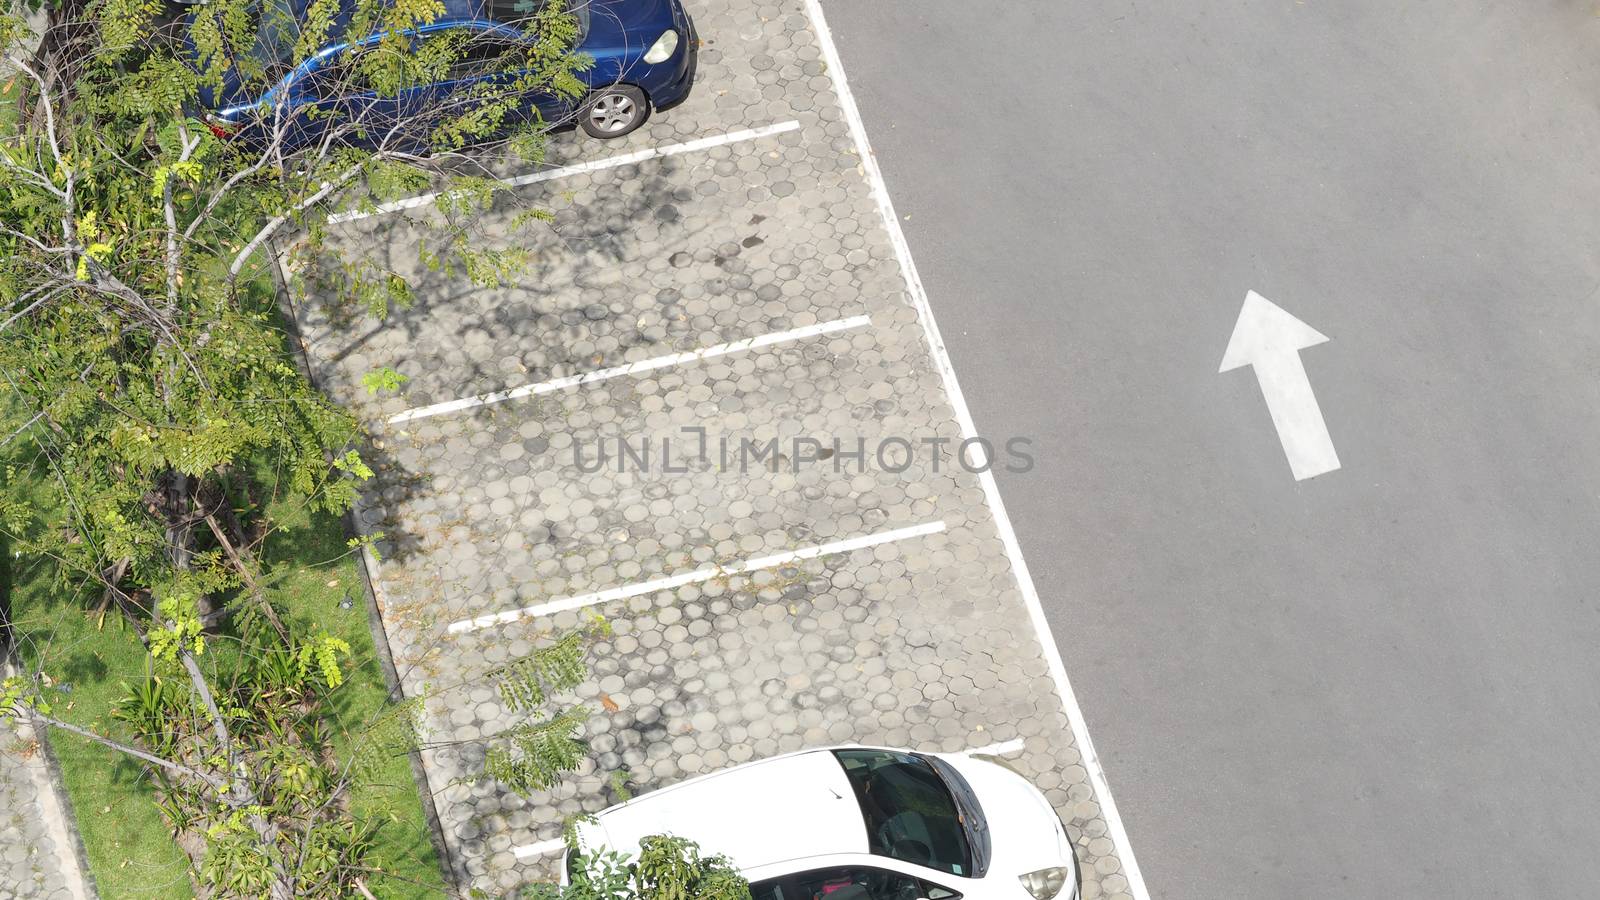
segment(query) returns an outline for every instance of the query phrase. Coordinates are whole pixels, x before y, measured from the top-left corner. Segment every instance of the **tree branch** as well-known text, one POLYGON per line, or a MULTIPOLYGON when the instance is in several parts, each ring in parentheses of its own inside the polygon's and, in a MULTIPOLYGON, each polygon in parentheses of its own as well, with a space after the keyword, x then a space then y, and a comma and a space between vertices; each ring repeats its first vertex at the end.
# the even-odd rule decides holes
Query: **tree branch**
POLYGON ((58 140, 54 107, 50 97, 49 85, 27 62, 13 58, 12 62, 40 86, 39 99, 46 118, 46 136, 57 166, 63 174, 65 185, 59 192, 63 205, 61 221, 65 243, 70 246, 76 243, 76 225, 74 217, 75 170, 65 160, 58 140))
POLYGON ((252 595, 286 647, 291 643, 288 631, 276 614, 262 589, 250 571, 249 567, 239 552, 228 538, 212 513, 207 512, 203 518, 230 560, 245 582, 247 589, 252 595))
POLYGON ((331 180, 323 182, 320 188, 308 198, 294 205, 287 211, 270 220, 248 243, 235 257, 229 271, 230 282, 236 279, 252 255, 285 223, 297 214, 303 212, 321 201, 346 184, 363 169, 358 165, 350 167, 331 180))
MULTIPOLYGON (((176 214, 173 201, 172 172, 164 181, 162 186, 163 212, 166 228, 166 253, 167 293, 169 309, 175 312, 179 301, 179 267, 180 255, 176 214)), ((190 159, 194 150, 199 146, 201 139, 199 134, 190 139, 185 128, 180 124, 180 133, 183 144, 178 160, 179 164, 190 159)))
POLYGON ((104 736, 79 726, 28 708, 26 712, 48 725, 73 733, 106 747, 168 770, 177 774, 192 777, 205 783, 215 790, 221 790, 225 783, 216 777, 182 764, 150 754, 135 747, 104 736))

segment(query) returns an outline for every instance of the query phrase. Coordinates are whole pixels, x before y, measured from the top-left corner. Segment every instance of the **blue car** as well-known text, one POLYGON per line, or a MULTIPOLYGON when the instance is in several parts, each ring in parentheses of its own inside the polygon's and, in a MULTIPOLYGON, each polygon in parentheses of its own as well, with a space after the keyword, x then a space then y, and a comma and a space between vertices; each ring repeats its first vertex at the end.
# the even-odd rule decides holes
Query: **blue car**
MULTIPOLYGON (((408 34, 420 50, 427 41, 443 38, 464 43, 445 79, 384 94, 364 88, 353 61, 362 53, 379 50, 380 35, 331 43, 292 68, 294 43, 308 0, 269 0, 252 53, 252 71, 266 71, 270 89, 249 88, 234 66, 225 71, 221 88, 201 91, 207 124, 220 136, 255 144, 274 139, 289 151, 326 139, 373 148, 425 154, 430 146, 432 124, 444 119, 448 104, 471 104, 475 84, 490 81, 489 88, 515 83, 517 71, 496 58, 528 42, 529 0, 445 0, 445 14, 408 34)), ((563 97, 547 90, 529 90, 520 96, 506 124, 538 118, 555 125, 573 123, 595 138, 618 138, 640 127, 653 112, 674 106, 688 96, 695 73, 697 42, 691 21, 679 0, 570 0, 569 9, 580 27, 575 50, 593 59, 593 66, 577 74, 585 89, 579 97, 563 97)), ((336 18, 331 34, 346 33, 353 3, 336 18)))

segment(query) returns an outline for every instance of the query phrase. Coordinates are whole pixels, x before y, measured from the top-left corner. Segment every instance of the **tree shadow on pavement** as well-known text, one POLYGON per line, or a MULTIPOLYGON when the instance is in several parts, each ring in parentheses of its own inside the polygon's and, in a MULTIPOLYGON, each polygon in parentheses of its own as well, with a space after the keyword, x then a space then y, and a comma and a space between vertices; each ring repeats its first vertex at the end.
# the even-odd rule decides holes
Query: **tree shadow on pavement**
MULTIPOLYGON (((374 265, 408 280, 415 302, 378 320, 343 301, 337 285, 306 280, 296 316, 318 384, 369 422, 374 438, 362 452, 379 475, 358 512, 366 531, 384 531, 383 556, 400 563, 429 549, 429 535, 410 533, 400 513, 434 488, 433 479, 407 451, 404 431, 383 425, 390 410, 361 387, 361 374, 384 365, 407 375, 402 404, 411 408, 622 364, 628 361, 702 346, 705 323, 688 313, 685 295, 728 294, 730 277, 743 270, 737 256, 762 243, 716 245, 707 232, 721 220, 684 211, 698 199, 691 164, 667 156, 586 176, 512 189, 479 218, 489 246, 526 249, 532 259, 505 285, 484 286, 424 263, 418 245, 446 221, 429 207, 349 222, 335 239, 343 253, 360 254, 374 265), (507 224, 529 207, 550 209, 552 218, 513 232, 507 224)), ((507 421, 536 411, 490 406, 453 414, 460 432, 511 427, 507 421)), ((560 542, 563 538, 553 526, 541 539, 560 542)))

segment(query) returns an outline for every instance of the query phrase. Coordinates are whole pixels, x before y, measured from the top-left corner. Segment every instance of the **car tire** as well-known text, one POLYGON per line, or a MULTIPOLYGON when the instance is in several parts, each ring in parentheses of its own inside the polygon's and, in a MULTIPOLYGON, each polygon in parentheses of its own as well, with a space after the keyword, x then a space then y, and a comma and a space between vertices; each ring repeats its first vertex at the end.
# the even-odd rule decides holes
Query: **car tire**
POLYGON ((609 139, 621 137, 637 129, 648 119, 650 111, 649 103, 643 91, 631 85, 618 84, 606 87, 591 93, 584 103, 578 119, 580 127, 591 137, 609 139))

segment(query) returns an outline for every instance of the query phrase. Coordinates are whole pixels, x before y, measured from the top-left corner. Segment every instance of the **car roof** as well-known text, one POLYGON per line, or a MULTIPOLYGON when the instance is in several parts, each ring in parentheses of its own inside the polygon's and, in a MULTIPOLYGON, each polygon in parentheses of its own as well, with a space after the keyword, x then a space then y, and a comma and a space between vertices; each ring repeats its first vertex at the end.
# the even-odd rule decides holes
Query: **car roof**
POLYGON ((589 851, 605 848, 636 856, 642 838, 665 833, 695 840, 704 855, 723 854, 741 871, 795 859, 846 853, 867 853, 868 845, 865 822, 845 772, 830 750, 811 750, 750 763, 658 790, 604 811, 577 827, 582 848, 589 851))

